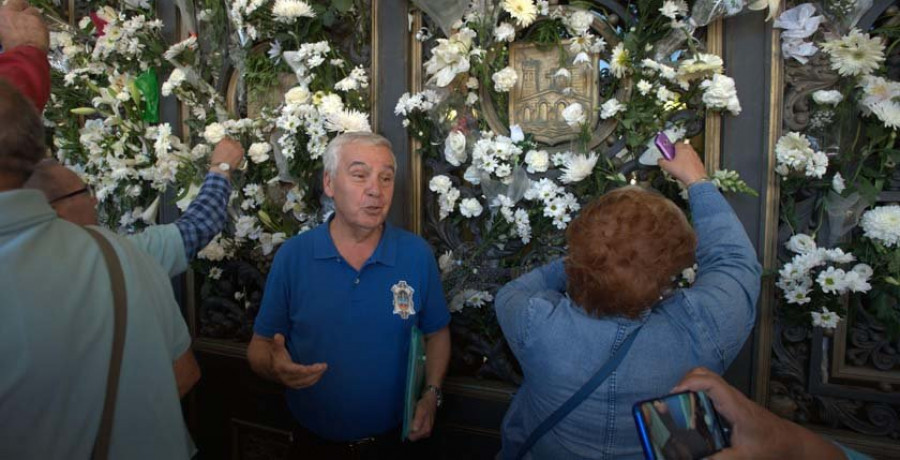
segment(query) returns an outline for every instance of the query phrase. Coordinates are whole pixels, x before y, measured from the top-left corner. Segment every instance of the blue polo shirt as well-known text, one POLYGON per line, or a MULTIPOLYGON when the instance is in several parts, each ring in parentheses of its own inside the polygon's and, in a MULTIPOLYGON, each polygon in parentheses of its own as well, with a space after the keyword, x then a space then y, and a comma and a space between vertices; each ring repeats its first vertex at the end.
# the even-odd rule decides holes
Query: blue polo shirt
POLYGON ((286 241, 277 253, 268 277, 261 307, 253 331, 264 338, 279 333, 285 335, 287 347, 294 361, 302 364, 327 363, 328 367, 321 380, 313 386, 299 390, 287 389, 287 399, 290 410, 301 425, 322 437, 337 441, 349 441, 386 432, 401 425, 408 353, 411 326, 416 325, 426 334, 435 332, 448 325, 450 319, 435 258, 430 248, 422 238, 387 224, 376 250, 358 272, 346 262, 336 248, 326 223, 286 241), (395 308, 395 286, 403 287, 402 281, 414 289, 412 297, 414 314, 401 315, 402 310, 395 308))

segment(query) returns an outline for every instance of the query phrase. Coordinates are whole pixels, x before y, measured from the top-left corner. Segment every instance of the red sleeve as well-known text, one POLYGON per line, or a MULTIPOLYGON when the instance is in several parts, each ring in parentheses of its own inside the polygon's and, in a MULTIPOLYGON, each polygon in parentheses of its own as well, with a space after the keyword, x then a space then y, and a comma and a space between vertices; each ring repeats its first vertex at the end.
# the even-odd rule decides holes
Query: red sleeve
POLYGON ((50 92, 50 69, 46 53, 39 49, 32 46, 18 46, 0 53, 0 77, 6 80, 18 89, 42 112, 49 98, 50 92))

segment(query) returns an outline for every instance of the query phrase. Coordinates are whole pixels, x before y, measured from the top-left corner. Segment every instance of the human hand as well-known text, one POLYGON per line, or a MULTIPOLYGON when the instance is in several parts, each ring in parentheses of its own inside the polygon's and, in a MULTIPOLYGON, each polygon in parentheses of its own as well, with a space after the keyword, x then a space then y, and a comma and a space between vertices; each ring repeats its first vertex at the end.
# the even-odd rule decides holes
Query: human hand
POLYGON ((38 9, 31 7, 26 0, 9 0, 0 7, 0 42, 5 50, 10 50, 18 46, 26 45, 35 47, 46 53, 49 47, 49 33, 38 9))
POLYGON ((686 391, 703 391, 709 396, 718 412, 732 425, 731 446, 709 457, 713 460, 786 458, 799 459, 841 459, 846 458, 838 447, 806 429, 789 421, 779 417, 750 400, 738 390, 727 383, 722 377, 707 369, 699 367, 689 372, 672 391, 674 393, 686 391))
POLYGON ((432 431, 437 407, 437 399, 435 394, 431 391, 427 391, 417 404, 415 413, 408 437, 410 441, 415 441, 429 437, 432 431))
POLYGON ((699 180, 707 177, 705 168, 697 153, 690 144, 679 142, 674 144, 676 153, 675 157, 671 161, 661 157, 658 161, 660 168, 664 170, 680 181, 687 187, 699 180))
POLYGON ((285 345, 285 340, 283 334, 275 334, 272 341, 271 352, 272 374, 276 377, 278 381, 288 387, 295 389, 305 388, 313 385, 319 381, 324 373, 327 369, 327 363, 317 363, 310 365, 303 365, 294 363, 285 345))
POLYGON ((240 143, 230 138, 225 137, 218 143, 210 157, 210 171, 219 173, 229 177, 231 172, 241 166, 244 158, 244 150, 240 143), (228 165, 226 169, 221 166, 223 163, 228 165))

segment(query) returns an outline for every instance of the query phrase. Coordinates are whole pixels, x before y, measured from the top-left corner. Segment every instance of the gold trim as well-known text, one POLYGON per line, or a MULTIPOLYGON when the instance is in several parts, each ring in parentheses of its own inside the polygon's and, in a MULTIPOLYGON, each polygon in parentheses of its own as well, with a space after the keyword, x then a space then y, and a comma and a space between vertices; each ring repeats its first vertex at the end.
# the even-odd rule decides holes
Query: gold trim
POLYGON ((76 25, 75 8, 75 4, 76 0, 69 0, 67 3, 67 7, 68 21, 70 25, 74 27, 76 25))
MULTIPOLYGON (((777 269, 777 239, 778 231, 780 184, 774 170, 775 162, 775 147, 781 131, 784 80, 780 41, 780 30, 770 25, 770 53, 769 120, 766 165, 766 189, 764 214, 763 261, 764 272, 777 269)), ((760 312, 756 328, 755 372, 753 397, 760 405, 767 406, 772 346, 774 339, 774 311, 777 293, 774 284, 774 279, 763 277, 761 294, 760 312)), ((783 3, 777 12, 776 17, 783 8, 783 3)))
POLYGON ((381 131, 380 120, 376 104, 377 95, 380 87, 379 60, 380 53, 379 48, 378 17, 378 8, 379 0, 371 0, 370 11, 370 29, 371 63, 369 71, 370 78, 369 95, 370 113, 371 125, 374 132, 378 133, 381 131))
MULTIPOLYGON (((711 175, 721 166, 721 149, 722 117, 721 113, 715 112, 707 111, 705 119, 704 154, 704 161, 708 174, 711 175)), ((724 49, 723 22, 721 18, 709 24, 707 31, 707 51, 712 54, 722 56, 724 49)))
MULTIPOLYGON (((411 188, 411 211, 410 222, 411 230, 418 235, 422 235, 424 228, 422 212, 424 206, 423 195, 423 164, 421 156, 418 151, 421 146, 419 141, 409 135, 410 180, 411 188)), ((411 31, 418 31, 422 26, 423 19, 421 11, 414 11, 412 26, 409 36, 410 67, 408 73, 410 93, 416 93, 422 90, 423 86, 422 69, 422 43, 415 39, 415 34, 411 31)))

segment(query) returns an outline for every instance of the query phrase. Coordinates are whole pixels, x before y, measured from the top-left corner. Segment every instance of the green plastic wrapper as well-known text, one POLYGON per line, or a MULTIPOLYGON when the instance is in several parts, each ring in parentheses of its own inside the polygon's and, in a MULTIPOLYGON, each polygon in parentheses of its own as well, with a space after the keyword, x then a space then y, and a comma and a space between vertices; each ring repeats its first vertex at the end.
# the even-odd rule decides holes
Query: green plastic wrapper
POLYGON ((159 123, 159 92, 158 79, 154 69, 149 69, 134 79, 134 84, 142 96, 143 105, 142 118, 145 122, 152 123, 159 123))

